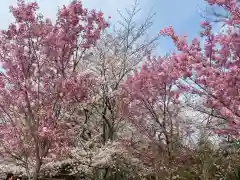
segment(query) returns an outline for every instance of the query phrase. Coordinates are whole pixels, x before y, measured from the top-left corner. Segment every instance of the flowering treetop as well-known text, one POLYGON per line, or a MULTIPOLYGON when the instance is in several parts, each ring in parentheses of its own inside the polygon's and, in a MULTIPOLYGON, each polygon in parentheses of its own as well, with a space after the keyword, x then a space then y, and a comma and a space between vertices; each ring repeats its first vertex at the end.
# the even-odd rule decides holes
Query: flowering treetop
POLYGON ((18 0, 17 6, 12 6, 10 9, 16 21, 10 25, 8 29, 0 32, 0 61, 4 70, 0 75, 0 112, 2 121, 0 132, 3 141, 1 150, 10 151, 16 153, 30 151, 35 155, 34 159, 40 161, 49 154, 62 154, 72 143, 70 140, 75 131, 71 123, 75 119, 68 114, 73 114, 75 103, 81 103, 88 99, 90 95, 89 87, 95 82, 90 74, 84 74, 76 71, 76 68, 85 52, 95 45, 96 41, 100 38, 101 31, 109 26, 104 19, 102 12, 90 11, 82 7, 81 1, 73 1, 68 6, 64 6, 58 10, 56 23, 52 23, 50 19, 46 19, 41 15, 37 13, 38 5, 36 2, 30 3, 26 3, 22 0, 18 0), (35 148, 29 148, 33 143, 35 148))
POLYGON ((174 62, 175 71, 181 74, 179 77, 189 84, 185 84, 181 86, 189 92, 201 95, 206 97, 206 107, 213 109, 228 122, 228 128, 224 130, 218 131, 221 133, 227 133, 239 137, 240 119, 240 106, 239 91, 240 79, 239 75, 240 71, 239 46, 239 30, 240 10, 236 0, 206 0, 211 5, 217 5, 225 9, 230 14, 229 18, 224 21, 227 30, 218 34, 214 34, 212 31, 212 27, 209 22, 204 22, 200 25, 203 29, 201 36, 205 38, 204 50, 201 48, 199 39, 193 39, 192 43, 188 44, 186 36, 181 37, 177 36, 172 27, 169 27, 161 30, 161 34, 165 36, 170 36, 175 44, 179 52, 173 54, 171 57, 174 62))

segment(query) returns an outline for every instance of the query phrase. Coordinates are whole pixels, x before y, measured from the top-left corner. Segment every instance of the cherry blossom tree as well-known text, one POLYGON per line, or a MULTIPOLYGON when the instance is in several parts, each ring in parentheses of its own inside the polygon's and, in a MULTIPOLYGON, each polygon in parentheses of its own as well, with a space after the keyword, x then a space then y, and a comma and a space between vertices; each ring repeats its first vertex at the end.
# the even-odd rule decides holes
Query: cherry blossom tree
MULTIPOLYGON (((2 157, 11 162, 25 169, 29 178, 37 179, 41 169, 48 170, 50 175, 60 170, 63 163, 70 164, 73 169, 73 173, 84 172, 94 178, 122 178, 122 172, 118 172, 125 164, 128 169, 126 177, 132 178, 137 174, 144 178, 148 174, 153 174, 154 178, 162 177, 170 179, 174 179, 179 169, 183 168, 183 160, 187 159, 190 166, 196 162, 190 162, 197 150, 191 150, 183 145, 184 137, 192 133, 191 124, 181 115, 182 107, 182 96, 186 94, 199 96, 202 113, 221 120, 228 124, 226 128, 213 128, 220 134, 226 133, 235 138, 239 138, 240 107, 239 92, 239 20, 240 12, 238 3, 233 0, 208 0, 209 5, 216 5, 226 10, 229 15, 224 21, 226 30, 215 35, 209 22, 201 23, 203 30, 201 34, 205 43, 203 48, 198 38, 193 39, 191 43, 187 42, 187 36, 178 37, 171 26, 161 31, 162 35, 171 37, 175 44, 178 51, 167 56, 157 58, 150 55, 159 36, 154 36, 151 40, 141 41, 152 24, 152 14, 139 27, 133 18, 139 12, 137 1, 133 8, 127 11, 127 18, 120 13, 123 20, 121 28, 111 33, 103 32, 109 25, 104 19, 102 12, 90 11, 82 7, 81 1, 73 1, 68 5, 59 9, 55 24, 38 13, 38 3, 29 3, 19 0, 17 6, 11 7, 11 11, 16 21, 6 30, 0 31, 0 61, 4 70, 0 75, 0 134, 1 138, 0 151, 2 157), (133 174, 128 175, 131 168, 135 169, 133 174), (58 168, 53 171, 52 166, 58 168)), ((204 173, 206 169, 202 169, 196 174, 204 173)))
MULTIPOLYGON (((84 63, 79 64, 79 71, 86 69, 99 77, 99 86, 95 92, 99 97, 93 109, 87 111, 93 111, 93 114, 100 117, 101 124, 103 124, 101 131, 103 135, 103 143, 105 143, 109 140, 113 140, 117 138, 116 136, 120 125, 122 126, 123 118, 121 114, 120 101, 121 103, 121 97, 119 97, 119 92, 121 92, 120 84, 125 81, 127 75, 132 73, 135 69, 139 68, 139 66, 146 58, 149 52, 155 48, 159 35, 157 34, 147 38, 147 30, 151 29, 154 14, 151 13, 147 16, 141 22, 137 23, 137 17, 140 10, 138 1, 136 0, 131 7, 127 8, 125 12, 119 12, 120 19, 118 26, 114 30, 114 32, 109 32, 105 31, 98 42, 96 46, 89 55, 85 57, 84 63)), ((94 117, 95 121, 98 118, 94 117)))
POLYGON ((175 164, 173 164, 173 159, 175 158, 177 150, 180 150, 179 145, 183 144, 181 137, 183 137, 185 132, 190 129, 180 116, 179 117, 181 109, 179 96, 181 92, 178 88, 178 77, 174 71, 174 65, 172 64, 171 57, 163 59, 164 58, 149 57, 149 60, 143 65, 141 70, 134 73, 134 75, 128 77, 123 86, 125 91, 124 96, 124 117, 131 125, 133 131, 135 128, 134 137, 129 138, 130 145, 130 149, 133 149, 133 153, 138 154, 137 156, 145 163, 154 169, 156 178, 165 176, 172 179, 175 164), (168 169, 167 171, 160 169, 164 167, 168 169))
POLYGON ((186 92, 200 95, 204 102, 205 107, 210 108, 209 114, 222 119, 227 123, 227 127, 225 127, 220 130, 214 129, 221 134, 226 133, 230 135, 234 138, 239 138, 239 119, 240 115, 239 109, 240 105, 239 94, 239 73, 240 69, 239 64, 239 29, 240 9, 237 1, 233 0, 206 0, 211 5, 216 5, 224 9, 228 12, 229 16, 224 22, 226 25, 226 30, 217 34, 212 31, 212 27, 209 22, 203 22, 201 25, 203 29, 201 35, 204 39, 204 47, 201 47, 200 40, 196 38, 192 40, 192 43, 188 44, 186 35, 181 37, 177 36, 172 27, 161 30, 161 35, 170 36, 178 49, 178 52, 172 54, 171 58, 174 63, 175 68, 174 72, 177 72, 179 77, 183 83, 179 86, 186 92))
POLYGON ((78 127, 76 123, 77 115, 75 106, 80 106, 84 103, 87 103, 91 96, 91 92, 88 88, 95 83, 94 76, 76 71, 77 67, 85 53, 94 46, 100 37, 101 31, 107 27, 108 23, 104 20, 102 12, 90 11, 83 8, 81 1, 73 1, 67 6, 60 8, 57 14, 57 18, 56 23, 52 23, 50 19, 45 19, 42 15, 37 14, 38 6, 36 2, 26 4, 23 0, 19 0, 16 6, 10 8, 15 19, 14 23, 10 25, 8 29, 0 32, 0 59, 4 71, 0 76, 0 100, 1 124, 0 128, 1 140, 1 152, 4 157, 8 157, 16 160, 25 168, 29 177, 38 178, 42 164, 51 159, 61 158, 67 155, 70 147, 74 146, 74 139, 78 131, 78 127))
MULTIPOLYGON (((137 0, 123 12, 119 12, 120 19, 116 28, 114 28, 113 32, 104 31, 100 39, 94 48, 84 58, 83 63, 79 64, 78 69, 80 71, 86 70, 93 73, 94 75, 98 77, 98 85, 94 87, 94 92, 96 99, 94 102, 84 109, 85 123, 85 129, 82 134, 81 144, 85 144, 85 149, 88 148, 88 144, 96 138, 101 141, 94 142, 88 152, 93 152, 93 156, 96 156, 94 149, 101 147, 99 152, 102 148, 105 153, 102 157, 105 157, 99 160, 99 163, 105 162, 105 167, 96 172, 116 179, 122 172, 117 170, 118 169, 105 161, 106 157, 113 156, 107 151, 107 147, 111 150, 111 144, 119 140, 125 133, 124 129, 128 126, 122 115, 122 98, 121 96, 122 88, 121 84, 126 80, 127 75, 132 73, 147 57, 148 53, 154 49, 160 34, 152 35, 152 37, 147 37, 147 31, 151 27, 154 14, 151 13, 138 23, 137 17, 140 10, 138 1, 137 0)), ((115 154, 120 154, 116 149, 115 154)), ((125 157, 131 161, 131 158, 125 157)), ((79 158, 81 162, 83 158, 79 158)), ((100 176, 97 177, 101 180, 100 176)), ((98 164, 96 161, 94 164, 98 164)))
MULTIPOLYGON (((175 131, 176 122, 181 123, 180 119, 171 117, 176 113, 170 110, 175 110, 178 98, 186 93, 199 96, 207 110, 203 112, 215 117, 215 118, 224 120, 228 125, 225 129, 219 126, 210 128, 216 132, 221 134, 226 133, 235 138, 239 138, 239 93, 238 84, 239 68, 238 43, 239 29, 238 31, 239 7, 236 1, 218 1, 207 1, 211 5, 217 5, 228 11, 230 15, 225 23, 228 29, 218 34, 213 34, 211 25, 207 22, 202 23, 203 30, 201 34, 205 42, 204 49, 201 47, 200 40, 195 37, 189 45, 186 36, 178 37, 171 26, 160 31, 162 35, 171 37, 178 51, 165 58, 145 64, 141 70, 128 78, 124 87, 126 91, 125 98, 125 116, 132 122, 133 127, 137 128, 140 133, 138 137, 142 140, 154 140, 156 143, 156 134, 163 134, 157 138, 166 142, 163 143, 169 152, 169 162, 170 164, 173 150, 169 151, 172 147, 172 141, 175 131)), ((153 157, 149 148, 141 153, 141 158, 153 157)), ((188 125, 184 127, 185 133, 189 129, 188 125)), ((169 178, 173 178, 171 172, 169 178)))

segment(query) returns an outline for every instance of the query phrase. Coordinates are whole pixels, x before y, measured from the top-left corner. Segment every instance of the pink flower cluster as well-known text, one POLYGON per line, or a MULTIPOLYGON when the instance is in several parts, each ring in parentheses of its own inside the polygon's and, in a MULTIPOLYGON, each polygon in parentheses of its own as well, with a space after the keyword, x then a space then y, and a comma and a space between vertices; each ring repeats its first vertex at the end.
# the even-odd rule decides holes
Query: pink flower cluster
POLYGON ((150 130, 149 122, 153 119, 157 120, 163 118, 163 115, 156 114, 155 112, 163 112, 164 102, 168 102, 169 97, 173 105, 177 101, 180 93, 189 93, 200 96, 205 100, 204 104, 206 108, 214 109, 216 113, 224 119, 227 125, 227 128, 218 127, 216 132, 230 134, 236 138, 240 137, 240 45, 239 47, 240 39, 239 29, 240 15, 240 9, 235 0, 206 0, 211 5, 217 5, 225 9, 230 16, 223 22, 225 25, 225 31, 217 34, 213 33, 210 22, 201 22, 202 31, 200 33, 205 45, 202 48, 199 38, 194 38, 189 44, 186 36, 178 36, 175 32, 172 26, 166 28, 160 31, 161 35, 170 37, 177 48, 177 52, 171 54, 170 56, 158 59, 154 58, 144 65, 140 71, 129 77, 125 83, 125 100, 126 104, 124 109, 125 117, 129 118, 142 133, 150 130))
POLYGON ((177 36, 171 27, 163 30, 160 33, 165 36, 170 36, 178 49, 180 51, 172 55, 171 58, 174 61, 175 71, 182 75, 178 76, 188 82, 189 82, 186 89, 186 83, 184 90, 189 92, 198 94, 207 98, 206 103, 206 107, 215 109, 222 117, 226 119, 226 123, 230 123, 227 129, 230 135, 232 133, 240 135, 240 128, 239 124, 240 120, 240 93, 239 89, 240 81, 239 77, 240 69, 240 63, 239 55, 240 51, 239 44, 239 29, 236 27, 239 25, 240 15, 240 10, 235 1, 233 0, 207 0, 210 5, 216 4, 222 7, 229 12, 230 16, 225 22, 227 30, 216 35, 212 32, 212 28, 209 22, 203 22, 201 25, 203 29, 201 36, 205 37, 205 42, 203 51, 200 47, 200 41, 195 38, 189 46, 185 38, 181 38, 177 36))
POLYGON ((81 61, 81 55, 95 45, 99 38, 102 31, 108 27, 108 23, 104 20, 103 13, 94 10, 90 11, 83 8, 81 1, 74 1, 67 6, 60 8, 57 17, 56 24, 36 13, 38 6, 37 2, 31 3, 27 3, 23 0, 19 0, 16 6, 11 6, 11 12, 15 18, 16 22, 10 25, 8 29, 0 32, 0 61, 5 72, 0 74, 0 109, 1 119, 7 122, 1 125, 0 135, 5 147, 0 150, 15 151, 29 148, 24 145, 34 144, 31 155, 41 157, 33 157, 42 159, 51 154, 66 154, 66 150, 70 147, 74 145, 73 141, 76 134, 76 130, 73 126, 71 117, 67 117, 66 114, 73 111, 73 104, 85 102, 91 96, 91 92, 90 88, 94 83, 92 75, 88 74, 82 74, 76 71, 77 67, 81 61), (64 123, 67 120, 69 124, 64 123))

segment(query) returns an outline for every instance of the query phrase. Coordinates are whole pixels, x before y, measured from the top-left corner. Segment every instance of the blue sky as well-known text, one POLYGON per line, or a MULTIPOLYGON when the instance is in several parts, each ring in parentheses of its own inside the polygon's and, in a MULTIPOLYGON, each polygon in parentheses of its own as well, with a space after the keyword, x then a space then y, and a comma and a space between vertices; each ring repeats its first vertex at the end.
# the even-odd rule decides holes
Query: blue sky
MULTIPOLYGON (((154 23, 153 27, 149 31, 149 35, 153 34, 158 33, 160 29, 169 25, 172 25, 179 34, 187 34, 191 38, 197 36, 200 29, 200 25, 201 18, 199 12, 207 6, 204 0, 139 0, 142 11, 139 14, 139 22, 144 17, 150 12, 156 12, 156 16, 154 18, 154 23)), ((84 6, 91 9, 94 8, 103 11, 106 17, 111 16, 113 23, 118 21, 119 17, 117 11, 117 10, 124 11, 125 8, 132 4, 134 0, 83 0, 84 6)), ((47 17, 54 18, 57 11, 58 7, 68 3, 70 0, 37 0, 40 6, 40 11, 47 17)), ((9 12, 9 5, 15 4, 18 1, 14 0, 3 0, 0 7, 0 29, 3 29, 7 27, 9 23, 14 20, 9 12)), ((163 54, 169 50, 173 50, 173 45, 169 39, 164 38, 160 40, 160 45, 158 49, 159 54, 163 54)))

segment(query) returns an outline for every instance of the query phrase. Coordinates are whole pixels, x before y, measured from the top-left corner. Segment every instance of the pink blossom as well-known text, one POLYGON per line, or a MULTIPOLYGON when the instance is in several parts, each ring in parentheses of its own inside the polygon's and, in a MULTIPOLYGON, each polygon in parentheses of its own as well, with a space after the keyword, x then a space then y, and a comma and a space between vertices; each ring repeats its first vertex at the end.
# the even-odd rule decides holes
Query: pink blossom
MULTIPOLYGON (((69 148, 75 145, 73 141, 77 132, 70 124, 75 121, 75 117, 65 115, 72 114, 73 106, 80 103, 87 103, 92 96, 90 87, 95 83, 93 75, 76 72, 77 67, 81 60, 75 56, 76 51, 81 51, 86 52, 90 47, 94 46, 99 38, 101 33, 108 25, 103 16, 103 12, 91 11, 87 9, 83 9, 81 1, 74 1, 68 5, 60 8, 56 19, 56 23, 52 23, 50 19, 42 17, 37 13, 38 5, 36 2, 32 3, 28 3, 22 0, 18 0, 17 6, 11 6, 11 11, 16 21, 6 30, 1 31, 0 36, 0 50, 2 55, 1 62, 5 72, 0 75, 0 109, 1 117, 7 122, 0 125, 0 134, 2 142, 0 149, 7 151, 1 152, 7 156, 9 151, 16 153, 21 157, 28 152, 28 157, 41 161, 40 164, 46 163, 42 160, 51 157, 61 158, 67 155, 69 148), (37 154, 36 149, 41 152, 37 154)), ((36 163, 36 170, 39 171, 38 168, 36 163)))
POLYGON ((175 74, 178 74, 178 78, 184 79, 185 84, 179 84, 178 87, 184 92, 197 94, 206 97, 205 107, 216 109, 216 112, 224 118, 230 121, 234 120, 235 124, 234 126, 230 123, 228 128, 224 130, 224 133, 228 133, 235 136, 236 132, 236 129, 239 129, 240 115, 239 107, 240 103, 239 68, 240 70, 239 55, 240 50, 239 45, 239 31, 235 27, 239 25, 239 16, 240 10, 235 0, 206 0, 211 5, 218 5, 225 9, 230 15, 228 19, 224 23, 228 27, 227 31, 221 32, 216 35, 212 32, 212 28, 210 22, 202 22, 201 26, 203 29, 201 33, 201 37, 204 37, 204 50, 201 51, 200 40, 195 38, 189 46, 184 35, 181 37, 176 35, 176 34, 171 26, 161 31, 162 35, 170 37, 177 48, 178 52, 171 55, 168 59, 171 59, 174 63, 175 69, 174 67, 175 74))

